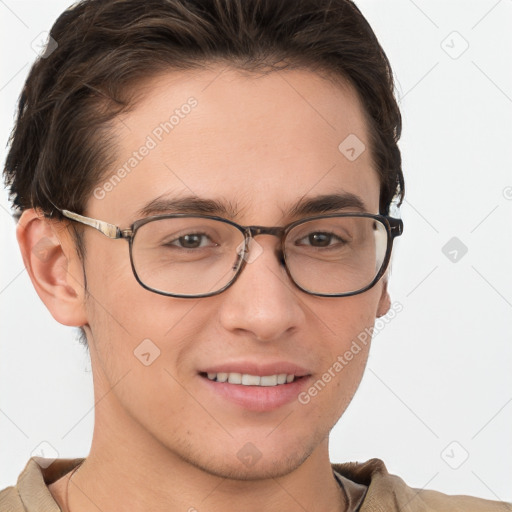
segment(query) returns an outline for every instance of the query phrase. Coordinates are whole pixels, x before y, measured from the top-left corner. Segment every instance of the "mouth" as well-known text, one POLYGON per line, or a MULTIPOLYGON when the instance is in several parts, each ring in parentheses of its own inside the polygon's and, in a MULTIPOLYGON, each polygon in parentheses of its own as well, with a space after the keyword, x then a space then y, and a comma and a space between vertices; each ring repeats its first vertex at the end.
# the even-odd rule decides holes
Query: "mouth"
POLYGON ((282 374, 264 375, 262 376, 243 373, 231 372, 230 373, 222 372, 214 373, 216 372, 203 372, 199 374, 209 380, 215 382, 226 383, 245 386, 249 386, 270 387, 290 384, 304 377, 292 374, 280 373, 282 374))
POLYGON ((237 409, 241 408, 246 411, 251 411, 260 413, 273 411, 296 402, 299 393, 307 387, 312 375, 303 369, 287 364, 280 364, 257 367, 249 364, 238 364, 239 368, 229 368, 228 364, 220 368, 213 368, 199 372, 199 376, 204 384, 204 389, 212 403, 219 402, 225 411, 228 402, 237 409))

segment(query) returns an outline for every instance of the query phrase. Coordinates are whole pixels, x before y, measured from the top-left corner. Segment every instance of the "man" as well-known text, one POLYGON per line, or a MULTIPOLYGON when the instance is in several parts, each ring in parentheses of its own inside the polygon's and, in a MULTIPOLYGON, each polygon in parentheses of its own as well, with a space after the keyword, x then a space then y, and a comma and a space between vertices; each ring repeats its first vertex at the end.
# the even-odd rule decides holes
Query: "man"
POLYGON ((54 511, 131 510, 309 510, 369 511, 386 510, 512 510, 509 504, 411 489, 400 478, 389 475, 382 460, 330 465, 327 436, 349 404, 362 378, 370 344, 364 342, 351 352, 355 340, 391 308, 386 279, 394 239, 402 233, 402 222, 389 216, 391 202, 403 199, 404 186, 398 147, 401 125, 389 63, 367 23, 352 2, 235 0, 189 1, 92 0, 79 3, 60 17, 52 29, 47 54, 34 65, 25 85, 4 174, 20 217, 16 231, 25 264, 37 292, 58 323, 81 327, 91 356, 96 404, 93 442, 88 458, 53 461, 32 457, 15 485, 0 493, 0 510, 54 511))

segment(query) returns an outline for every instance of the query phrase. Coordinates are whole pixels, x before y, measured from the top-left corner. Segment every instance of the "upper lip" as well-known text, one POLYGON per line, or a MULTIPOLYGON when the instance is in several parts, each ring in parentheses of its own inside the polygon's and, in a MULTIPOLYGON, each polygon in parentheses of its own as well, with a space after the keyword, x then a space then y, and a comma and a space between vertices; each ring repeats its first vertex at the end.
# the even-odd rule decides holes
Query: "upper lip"
POLYGON ((264 376, 284 374, 291 375, 298 377, 306 376, 311 374, 306 369, 290 362, 281 361, 264 364, 260 362, 241 361, 241 362, 224 363, 217 365, 211 366, 200 371, 200 373, 234 373, 247 374, 257 376, 264 376))

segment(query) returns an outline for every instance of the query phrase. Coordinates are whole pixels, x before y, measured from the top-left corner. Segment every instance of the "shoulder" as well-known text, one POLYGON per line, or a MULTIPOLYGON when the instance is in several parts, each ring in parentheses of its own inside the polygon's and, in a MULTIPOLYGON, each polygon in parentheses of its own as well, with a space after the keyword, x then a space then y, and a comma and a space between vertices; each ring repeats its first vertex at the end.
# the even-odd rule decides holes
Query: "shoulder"
POLYGON ((409 487, 400 477, 390 474, 382 460, 375 458, 362 463, 354 462, 331 465, 335 471, 349 479, 369 487, 359 512, 399 511, 404 512, 434 512, 438 511, 463 512, 491 512, 495 511, 512 512, 512 504, 498 501, 494 501, 463 495, 448 495, 440 492, 409 487))
POLYGON ((84 458, 66 459, 54 459, 38 457, 31 457, 18 477, 16 485, 7 487, 0 491, 0 512, 32 512, 43 510, 46 512, 60 512, 60 508, 50 492, 48 486, 49 484, 54 482, 81 462, 84 458))
POLYGON ((0 490, 0 512, 26 512, 16 488, 13 486, 11 486, 0 490))

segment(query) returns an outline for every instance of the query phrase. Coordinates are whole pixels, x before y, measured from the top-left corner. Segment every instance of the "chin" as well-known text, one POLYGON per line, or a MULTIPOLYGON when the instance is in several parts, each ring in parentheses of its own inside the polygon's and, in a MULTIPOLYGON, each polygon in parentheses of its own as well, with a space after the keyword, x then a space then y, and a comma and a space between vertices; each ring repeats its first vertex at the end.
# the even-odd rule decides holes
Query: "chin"
POLYGON ((301 451, 285 458, 276 458, 270 459, 262 454, 259 459, 254 461, 245 463, 240 461, 237 456, 228 459, 224 456, 219 460, 211 459, 207 461, 189 461, 199 469, 214 476, 225 479, 244 481, 253 481, 280 478, 296 470, 310 455, 301 451))
POLYGON ((275 442, 271 443, 269 437, 258 439, 254 436, 254 444, 245 440, 251 437, 244 436, 243 442, 232 438, 224 443, 212 442, 211 446, 200 447, 190 444, 186 446, 182 445, 179 455, 184 462, 189 464, 204 472, 219 478, 243 481, 252 481, 279 478, 291 473, 302 465, 320 446, 328 433, 319 432, 315 434, 310 431, 308 435, 293 437, 289 434, 286 439, 276 437, 275 442))

